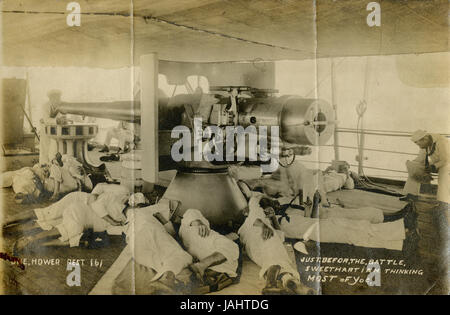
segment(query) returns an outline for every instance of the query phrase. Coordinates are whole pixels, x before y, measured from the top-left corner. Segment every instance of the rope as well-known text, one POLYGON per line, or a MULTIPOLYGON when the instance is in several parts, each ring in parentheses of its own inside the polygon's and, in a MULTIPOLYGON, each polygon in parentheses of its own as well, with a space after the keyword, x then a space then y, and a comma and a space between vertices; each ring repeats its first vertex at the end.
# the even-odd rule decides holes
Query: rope
MULTIPOLYGON (((367 56, 366 61, 365 78, 364 85, 363 98, 360 102, 356 107, 356 111, 358 116, 356 129, 356 133, 358 152, 358 175, 363 179, 362 181, 358 180, 359 184, 368 188, 378 187, 386 191, 392 192, 392 190, 383 185, 376 184, 371 181, 366 175, 364 171, 364 167, 363 163, 364 159, 363 152, 364 154, 364 137, 366 133, 363 128, 363 117, 367 109, 368 92, 368 87, 370 79, 370 60, 367 56)), ((373 169, 377 169, 372 167, 371 167, 373 169)), ((397 171, 398 170, 392 170, 397 171)))
MULTIPOLYGON (((388 171, 391 171, 401 173, 409 173, 406 171, 398 170, 382 168, 375 167, 365 166, 365 168, 372 169, 388 171)), ((299 160, 298 161, 313 163, 326 164, 331 164, 331 162, 317 161, 299 160)), ((359 165, 353 164, 348 164, 351 166, 357 167, 359 165)))
MULTIPOLYGON (((393 133, 410 134, 414 133, 412 132, 407 131, 389 130, 371 129, 364 129, 364 131, 375 132, 381 132, 386 133, 384 132, 393 133)), ((351 130, 355 130, 357 129, 347 127, 343 127, 341 129, 351 130)))
POLYGON ((364 140, 363 121, 363 117, 367 109, 368 91, 368 87, 370 76, 369 70, 370 68, 369 63, 370 59, 367 55, 366 59, 365 76, 363 92, 363 98, 356 107, 356 112, 358 116, 356 128, 356 133, 358 152, 358 175, 365 177, 363 168, 363 164, 364 158, 363 159, 364 147, 364 140), (360 132, 358 131, 363 130, 360 132))
MULTIPOLYGON (((408 155, 417 156, 417 153, 412 153, 397 151, 383 150, 379 149, 365 148, 365 150, 370 151, 388 153, 399 154, 408 155)), ((338 145, 337 146, 337 147, 351 149, 358 149, 357 147, 338 145)), ((319 146, 330 147, 334 147, 334 145, 317 145, 319 146)))
MULTIPOLYGON (((410 137, 412 133, 397 131, 387 131, 385 132, 381 130, 361 129, 359 130, 351 128, 337 128, 336 130, 337 132, 350 133, 360 133, 364 132, 364 134, 369 135, 387 136, 400 137, 410 137)), ((450 134, 440 134, 446 137, 450 137, 450 134)))

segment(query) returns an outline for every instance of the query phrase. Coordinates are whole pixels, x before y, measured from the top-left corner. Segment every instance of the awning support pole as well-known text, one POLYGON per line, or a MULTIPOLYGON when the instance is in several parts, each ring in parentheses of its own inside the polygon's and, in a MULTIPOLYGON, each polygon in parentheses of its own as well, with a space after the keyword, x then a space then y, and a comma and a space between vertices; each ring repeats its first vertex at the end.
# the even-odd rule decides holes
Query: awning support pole
POLYGON ((334 140, 334 148, 335 160, 338 161, 340 160, 339 149, 338 125, 337 116, 338 118, 337 111, 336 90, 335 66, 335 63, 334 58, 331 58, 331 93, 332 105, 334 110, 335 118, 334 140))

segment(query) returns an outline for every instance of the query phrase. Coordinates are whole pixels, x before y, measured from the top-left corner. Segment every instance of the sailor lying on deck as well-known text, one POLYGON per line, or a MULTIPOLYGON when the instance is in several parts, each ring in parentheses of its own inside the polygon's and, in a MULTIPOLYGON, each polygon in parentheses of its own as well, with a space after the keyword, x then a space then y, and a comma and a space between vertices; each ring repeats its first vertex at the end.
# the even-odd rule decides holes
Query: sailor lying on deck
MULTIPOLYGON (((26 203, 35 202, 43 199, 45 190, 43 184, 39 175, 37 172, 37 168, 40 168, 40 164, 36 164, 35 167, 24 167, 18 170, 5 172, 0 176, 0 181, 2 188, 12 187, 15 194, 15 199, 17 203, 26 203)), ((41 173, 43 174, 43 170, 41 173)))
POLYGON ((163 198, 158 204, 138 209, 132 209, 128 214, 127 241, 132 250, 133 259, 115 281, 114 293, 128 293, 131 288, 136 294, 146 294, 179 293, 183 292, 199 294, 219 290, 231 284, 238 265, 239 249, 235 243, 226 237, 210 229, 209 223, 198 210, 191 209, 187 210, 182 219, 179 235, 188 252, 184 251, 175 238, 176 234, 174 226, 180 224, 180 217, 176 216, 177 204, 163 198), (192 286, 190 279, 192 271, 199 281, 198 287, 192 286), (137 284, 131 285, 130 280, 139 279, 137 284), (128 272, 133 269, 136 274, 132 277, 128 272), (136 267, 128 268, 134 263, 136 267), (170 215, 171 207, 173 211, 170 215))
POLYGON ((251 260, 261 267, 260 276, 266 278, 266 287, 262 290, 262 294, 314 294, 313 290, 304 286, 300 282, 300 277, 298 272, 292 264, 284 244, 284 236, 272 211, 261 207, 260 202, 263 194, 255 193, 250 196, 248 217, 240 228, 238 232, 241 242, 245 245, 245 249, 247 254, 251 260))
POLYGON ((311 203, 316 192, 320 193, 323 206, 328 204, 326 193, 342 189, 354 189, 353 173, 349 169, 348 164, 336 169, 332 167, 328 167, 325 171, 310 169, 306 167, 299 161, 294 161, 289 167, 283 168, 280 167, 270 178, 260 178, 261 174, 257 168, 247 167, 230 167, 230 175, 237 180, 242 180, 249 185, 252 190, 260 190, 270 196, 299 196, 302 203, 311 203))
POLYGON ((1 175, 0 181, 3 188, 12 187, 16 195, 15 198, 17 203, 30 203, 42 201, 49 196, 51 200, 57 200, 61 194, 66 194, 73 191, 80 190, 90 191, 92 188, 92 183, 80 163, 72 157, 57 155, 52 161, 50 165, 44 164, 36 164, 32 167, 25 167, 19 170, 6 172, 1 175))
POLYGON ((290 195, 294 196, 301 191, 300 200, 303 203, 311 203, 316 193, 320 194, 322 205, 328 205, 326 193, 338 190, 342 188, 350 189, 354 189, 354 182, 352 178, 351 173, 347 167, 337 170, 332 167, 328 167, 325 171, 315 170, 307 168, 299 161, 294 161, 294 163, 288 167, 279 169, 280 175, 280 180, 288 186, 290 195))
POLYGON ((271 199, 267 197, 263 197, 264 203, 272 206, 278 214, 277 218, 280 223, 281 230, 284 232, 286 237, 290 238, 308 240, 327 243, 340 243, 372 248, 384 248, 394 250, 402 250, 403 244, 405 237, 405 228, 403 219, 390 222, 384 223, 384 216, 382 210, 371 207, 363 207, 356 209, 350 209, 332 205, 329 207, 321 207, 320 203, 314 202, 309 207, 317 207, 317 211, 308 211, 311 213, 317 213, 316 217, 305 216, 307 209, 304 211, 298 209, 290 208, 281 212, 277 210, 285 208, 276 200, 271 199))
POLYGON ((219 276, 220 273, 221 280, 218 284, 220 285, 219 290, 227 285, 232 283, 232 278, 237 276, 236 270, 238 266, 239 252, 239 248, 237 244, 225 236, 218 233, 210 228, 208 220, 203 216, 199 210, 193 209, 188 209, 183 216, 179 233, 184 246, 189 253, 198 261, 189 267, 194 273, 201 283, 205 283, 209 277, 219 276))
POLYGON ((172 235, 175 235, 175 231, 171 222, 167 220, 163 223, 157 217, 167 218, 169 209, 167 204, 160 203, 149 207, 134 209, 130 209, 127 215, 128 224, 125 230, 127 243, 131 249, 132 259, 114 282, 113 292, 116 294, 166 294, 175 293, 179 285, 184 285, 188 283, 190 274, 188 267, 192 262, 192 256, 185 251, 181 247, 172 235))
MULTIPOLYGON (((88 175, 82 164, 74 157, 69 155, 62 155, 61 158, 62 165, 62 169, 67 170, 72 177, 74 178, 77 183, 77 190, 82 191, 90 192, 93 187, 92 182, 88 176, 88 175)), ((64 193, 64 189, 60 192, 64 193)), ((62 173, 61 176, 62 178, 62 173)))
MULTIPOLYGON (((99 183, 93 189, 90 194, 98 196, 104 193, 112 193, 118 195, 130 195, 130 190, 125 186, 114 184, 103 183, 99 183)), ((35 213, 41 211, 41 209, 35 209, 33 210, 26 210, 16 214, 8 217, 3 224, 4 227, 12 226, 21 223, 38 219, 35 213)), ((69 194, 64 199, 64 202, 61 200, 55 204, 45 209, 55 209, 50 211, 56 211, 56 209, 63 210, 65 207, 65 205, 70 205, 70 202, 74 200, 75 196, 87 196, 83 194, 73 195, 69 194), (67 197, 69 195, 73 197, 67 197)), ((55 216, 59 216, 61 214, 55 214, 55 216)))
POLYGON ((38 219, 25 228, 28 230, 41 229, 41 232, 28 236, 26 235, 17 240, 14 246, 15 251, 19 251, 32 244, 38 241, 48 241, 42 245, 63 245, 73 247, 78 246, 85 230, 93 228, 93 232, 104 232, 113 227, 122 225, 126 222, 125 212, 129 198, 129 194, 124 194, 104 193, 99 196, 83 192, 72 192, 57 202, 48 207, 34 210, 34 216, 38 219))
MULTIPOLYGON (((91 192, 91 194, 94 194, 99 195, 105 193, 126 194, 131 194, 130 190, 127 186, 118 184, 100 183, 98 183, 91 192)), ((140 197, 136 197, 138 195, 135 195, 135 199, 136 198, 142 198, 140 197)))
POLYGON ((338 169, 338 170, 331 166, 326 169, 326 170, 322 172, 323 176, 323 183, 325 192, 331 192, 339 190, 342 188, 352 190, 355 186, 353 177, 354 175, 349 168, 350 167, 347 163, 338 169))

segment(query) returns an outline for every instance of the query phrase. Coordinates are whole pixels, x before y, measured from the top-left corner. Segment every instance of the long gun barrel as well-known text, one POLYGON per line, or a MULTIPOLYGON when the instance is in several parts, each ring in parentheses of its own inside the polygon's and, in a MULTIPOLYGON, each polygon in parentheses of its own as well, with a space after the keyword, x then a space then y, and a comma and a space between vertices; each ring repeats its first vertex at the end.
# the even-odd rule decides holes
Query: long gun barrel
POLYGON ((104 118, 132 122, 140 122, 140 102, 128 101, 115 101, 113 102, 61 102, 55 105, 59 113, 66 114, 72 114, 100 118, 104 118))
MULTIPOLYGON (((318 145, 326 143, 333 134, 335 125, 333 108, 326 102, 318 99, 307 99, 296 96, 282 96, 280 97, 267 97, 246 99, 238 108, 238 124, 244 127, 251 125, 258 126, 279 126, 281 140, 289 143, 303 145, 318 145)), ((141 116, 140 101, 113 101, 111 102, 61 102, 54 105, 61 114, 73 114, 133 122, 140 122, 141 116)), ((182 116, 185 110, 185 105, 198 102, 198 97, 194 95, 183 95, 183 97, 170 99, 163 97, 159 97, 159 130, 169 130, 182 123, 182 116)))

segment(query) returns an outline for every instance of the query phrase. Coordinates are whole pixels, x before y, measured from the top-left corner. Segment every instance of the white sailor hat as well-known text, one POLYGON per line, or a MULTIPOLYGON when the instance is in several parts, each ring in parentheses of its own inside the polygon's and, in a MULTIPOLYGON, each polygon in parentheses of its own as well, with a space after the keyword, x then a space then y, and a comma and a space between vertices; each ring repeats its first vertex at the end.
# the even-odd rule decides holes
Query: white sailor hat
POLYGON ((417 142, 419 140, 423 138, 428 134, 425 130, 419 130, 421 129, 417 130, 411 135, 411 139, 413 142, 417 142))
POLYGON ((128 202, 130 206, 134 207, 140 204, 144 204, 148 202, 148 201, 145 196, 142 193, 138 192, 140 193, 135 193, 130 196, 128 200, 128 202))

